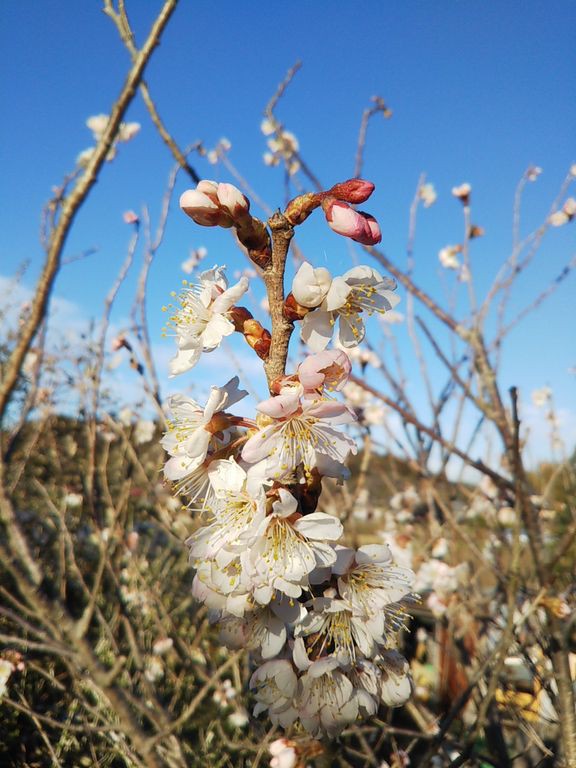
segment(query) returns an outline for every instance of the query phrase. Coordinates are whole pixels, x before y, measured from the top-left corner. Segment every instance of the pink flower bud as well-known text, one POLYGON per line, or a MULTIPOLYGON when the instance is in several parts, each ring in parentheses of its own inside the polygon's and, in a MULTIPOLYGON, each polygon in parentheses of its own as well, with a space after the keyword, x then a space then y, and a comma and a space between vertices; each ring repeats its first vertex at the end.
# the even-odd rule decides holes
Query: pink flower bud
POLYGON ((234 219, 248 212, 250 205, 249 201, 238 188, 231 184, 227 183, 219 183, 217 190, 217 195, 220 205, 226 209, 234 219))
POLYGON ((194 220, 198 224, 204 226, 217 226, 230 227, 232 223, 229 215, 219 207, 218 199, 207 186, 210 182, 200 182, 196 190, 186 190, 180 197, 180 206, 184 212, 194 220), (204 185, 205 192, 200 189, 200 185, 204 185))
POLYGON ((209 197, 216 203, 217 199, 218 183, 210 180, 201 180, 197 185, 196 189, 209 197))
POLYGON ((363 240, 359 240, 357 241, 367 245, 374 245, 380 242, 382 238, 380 227, 376 219, 370 214, 363 212, 359 212, 359 215, 363 216, 369 229, 369 234, 367 238, 363 240))
POLYGON ((368 214, 358 212, 351 208, 348 204, 331 199, 326 202, 323 206, 327 221, 332 230, 339 234, 346 236, 362 244, 369 245, 373 245, 381 241, 381 234, 380 229, 375 219, 368 214))
POLYGON ((363 203, 368 199, 374 190, 375 186, 372 182, 356 178, 334 185, 328 193, 339 200, 354 204, 363 203))
POLYGON ((340 350, 326 350, 317 354, 309 356, 298 368, 298 377, 305 390, 317 390, 321 388, 338 391, 346 384, 351 370, 351 363, 346 353, 340 350))

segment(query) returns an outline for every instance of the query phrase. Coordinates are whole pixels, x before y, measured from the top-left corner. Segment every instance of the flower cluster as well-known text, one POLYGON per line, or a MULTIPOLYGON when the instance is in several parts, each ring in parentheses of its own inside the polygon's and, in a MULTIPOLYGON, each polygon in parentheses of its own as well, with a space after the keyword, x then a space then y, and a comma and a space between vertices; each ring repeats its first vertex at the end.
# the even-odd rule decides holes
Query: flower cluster
MULTIPOLYGON (((249 682, 256 700, 255 715, 266 712, 273 723, 286 727, 298 721, 311 736, 334 735, 358 718, 373 715, 381 702, 391 707, 404 703, 411 692, 407 663, 395 649, 395 636, 404 623, 405 605, 410 598, 413 572, 394 563, 389 548, 381 544, 352 549, 339 544, 344 529, 338 517, 318 509, 323 477, 345 479, 347 458, 357 450, 355 442, 345 429, 357 419, 354 410, 337 398, 348 382, 352 364, 345 350, 358 345, 365 333, 363 315, 390 310, 396 305, 395 284, 368 266, 357 267, 338 278, 305 262, 296 276, 284 312, 292 308, 302 320, 302 336, 313 352, 292 372, 269 378, 270 397, 257 404, 256 419, 229 412, 246 396, 236 376, 223 387, 213 386, 205 406, 181 394, 170 398, 171 419, 162 443, 169 456, 163 473, 190 507, 203 511, 203 523, 187 540, 195 573, 192 592, 206 606, 212 619, 220 624, 222 641, 228 646, 249 649, 257 666, 249 682), (337 322, 340 348, 326 350, 337 322)), ((187 371, 234 330, 241 330, 256 352, 267 359, 266 332, 237 301, 249 289, 246 274, 230 288, 221 267, 199 274, 199 285, 186 284, 166 325, 176 336, 178 351, 170 366, 172 375, 187 371)), ((229 190, 230 185, 201 182, 196 189, 183 194, 181 206, 198 224, 239 227, 250 206, 244 197, 229 190)), ((333 188, 334 195, 363 198, 367 182, 346 182, 333 188)))
POLYGON ((283 161, 290 176, 298 172, 301 165, 297 155, 299 148, 299 143, 295 135, 291 132, 284 129, 274 118, 270 119, 267 118, 261 122, 261 130, 264 135, 269 137, 267 140, 267 144, 270 151, 265 153, 263 156, 264 163, 269 166, 277 166, 283 161))

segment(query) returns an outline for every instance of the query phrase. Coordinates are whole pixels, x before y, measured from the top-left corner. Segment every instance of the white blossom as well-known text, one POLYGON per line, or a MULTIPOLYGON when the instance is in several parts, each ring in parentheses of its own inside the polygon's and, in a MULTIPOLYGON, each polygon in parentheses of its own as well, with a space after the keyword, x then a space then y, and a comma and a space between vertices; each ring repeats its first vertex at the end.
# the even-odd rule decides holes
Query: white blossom
POLYGON ((229 289, 224 273, 225 267, 215 267, 199 274, 199 285, 190 284, 178 296, 179 308, 165 307, 166 311, 170 311, 169 320, 163 334, 173 331, 177 339, 178 351, 176 355, 170 362, 170 377, 187 371, 194 367, 199 360, 202 352, 210 352, 218 347, 224 337, 234 333, 235 327, 229 316, 229 311, 248 289, 249 283, 245 276, 229 289))
POLYGON ((333 279, 324 299, 318 309, 307 314, 302 320, 301 337, 313 351, 318 352, 325 349, 332 337, 335 324, 339 323, 339 343, 346 349, 357 345, 364 339, 365 327, 361 314, 384 313, 394 308, 401 299, 392 292, 397 288, 394 279, 384 278, 373 268, 366 266, 359 266, 351 269, 342 276, 333 279))
POLYGON ((324 459, 330 459, 340 464, 345 462, 350 452, 356 453, 356 446, 354 440, 336 429, 336 425, 354 421, 354 415, 346 406, 335 401, 322 399, 301 400, 297 392, 278 395, 260 403, 257 407, 259 411, 269 417, 268 423, 249 439, 242 451, 242 458, 250 463, 266 460, 266 474, 272 478, 281 478, 290 475, 301 465, 307 474, 324 459))
POLYGON ((224 409, 240 401, 248 392, 238 389, 239 377, 234 377, 223 387, 212 387, 207 403, 204 407, 184 395, 174 395, 167 401, 173 417, 168 422, 168 430, 162 439, 161 444, 171 457, 164 466, 164 474, 166 479, 177 483, 178 492, 190 496, 192 500, 199 497, 208 485, 208 467, 205 463, 214 451, 221 447, 228 427, 234 422, 234 418, 224 413, 224 409))

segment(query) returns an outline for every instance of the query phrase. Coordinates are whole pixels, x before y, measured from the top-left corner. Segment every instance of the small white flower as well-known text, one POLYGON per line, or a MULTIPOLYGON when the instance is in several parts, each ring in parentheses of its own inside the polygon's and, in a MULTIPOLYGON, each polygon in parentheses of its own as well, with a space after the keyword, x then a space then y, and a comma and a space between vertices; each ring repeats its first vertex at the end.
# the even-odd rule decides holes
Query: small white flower
POLYGON ((281 394, 260 403, 256 408, 274 421, 261 429, 247 441, 242 452, 242 458, 250 463, 266 460, 266 473, 268 477, 279 478, 289 476, 301 465, 307 474, 323 460, 330 460, 343 465, 350 452, 356 453, 355 441, 335 428, 336 425, 353 422, 356 418, 347 406, 332 400, 317 399, 300 401, 299 392, 290 394, 281 394))
POLYGON ((228 315, 229 311, 248 289, 249 283, 245 276, 235 285, 229 288, 224 273, 224 267, 215 267, 199 274, 200 284, 188 286, 179 296, 179 308, 172 311, 164 333, 166 336, 168 329, 173 329, 178 342, 178 352, 170 363, 170 377, 187 371, 194 367, 199 360, 202 352, 210 352, 217 348, 224 337, 234 333, 235 327, 228 315))
POLYGON ((338 575, 338 591, 343 600, 348 604, 355 615, 370 617, 384 613, 386 607, 398 602, 409 595, 414 578, 414 573, 393 563, 390 549, 385 545, 374 544, 361 547, 356 551, 346 548, 338 548, 336 563, 333 567, 333 573, 338 575))
POLYGON ((335 562, 336 556, 332 547, 326 542, 335 541, 342 535, 342 524, 338 519, 326 513, 316 512, 303 516, 299 514, 297 501, 286 489, 279 488, 279 498, 272 506, 272 512, 262 520, 256 536, 248 551, 242 554, 241 561, 245 571, 254 585, 254 597, 260 604, 269 604, 277 590, 291 598, 298 598, 308 585, 309 574, 317 567, 328 567, 335 562))
POLYGON ((285 728, 293 724, 298 714, 293 705, 293 700, 297 690, 298 679, 290 662, 286 660, 276 660, 264 663, 253 674, 249 683, 250 688, 254 690, 254 694, 257 701, 254 710, 255 716, 267 710, 269 717, 273 724, 280 725, 285 728))
POLYGON ((234 377, 223 387, 212 387, 207 403, 204 407, 183 395, 173 395, 168 401, 172 416, 167 432, 162 439, 161 444, 171 457, 165 464, 164 473, 167 480, 179 482, 180 491, 190 495, 204 489, 208 481, 207 468, 202 466, 209 453, 212 444, 216 449, 219 444, 217 434, 227 429, 231 422, 224 409, 233 405, 246 396, 247 392, 238 388, 238 377, 234 377))

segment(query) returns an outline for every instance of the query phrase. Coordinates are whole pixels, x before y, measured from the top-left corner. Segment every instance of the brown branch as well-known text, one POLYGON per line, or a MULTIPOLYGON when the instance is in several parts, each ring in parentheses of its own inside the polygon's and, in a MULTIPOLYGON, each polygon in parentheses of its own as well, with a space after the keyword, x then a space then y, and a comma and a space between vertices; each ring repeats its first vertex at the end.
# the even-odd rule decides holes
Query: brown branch
POLYGON ((474 460, 452 443, 447 441, 430 428, 421 423, 416 417, 379 391, 366 383, 364 380, 356 376, 350 376, 350 381, 354 382, 383 402, 399 414, 403 420, 413 425, 419 430, 423 432, 452 453, 459 457, 467 464, 482 473, 488 476, 500 487, 509 488, 513 487, 513 483, 508 479, 488 467, 481 461, 474 460))
MULTIPOLYGON (((139 89, 152 121, 162 139, 171 152, 178 165, 185 171, 196 185, 202 180, 195 170, 188 162, 186 158, 187 152, 182 152, 162 121, 152 98, 147 83, 143 79, 139 85, 139 89)), ((104 0, 104 13, 110 17, 117 28, 121 39, 134 61, 137 56, 138 52, 134 42, 134 36, 127 15, 124 2, 120 2, 119 12, 114 11, 112 0, 104 0)))

